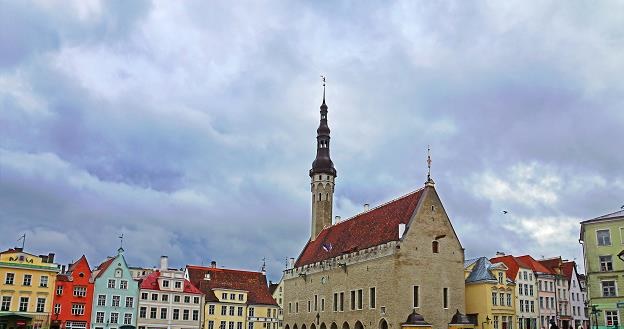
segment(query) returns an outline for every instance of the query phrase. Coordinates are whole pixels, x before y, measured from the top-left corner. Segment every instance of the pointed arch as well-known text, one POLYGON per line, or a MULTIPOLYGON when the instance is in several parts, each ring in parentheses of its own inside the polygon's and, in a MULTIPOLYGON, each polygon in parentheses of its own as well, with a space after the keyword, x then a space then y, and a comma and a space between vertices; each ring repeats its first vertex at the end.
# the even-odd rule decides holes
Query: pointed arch
POLYGON ((293 327, 293 329, 298 329, 298 328, 297 324, 294 324, 293 327))
POLYGON ((285 329, 290 329, 290 326, 287 324, 286 323, 285 329))
POLYGON ((364 327, 362 323, 362 321, 361 323, 358 319, 358 322, 357 320, 354 326, 354 329, 364 329, 364 327))
POLYGON ((316 326, 313 322, 310 326, 310 329, 316 329, 316 326))
POLYGON ((320 326, 320 329, 327 329, 325 324, 323 321, 320 326))
POLYGON ((330 329, 338 329, 337 324, 334 322, 332 322, 331 326, 330 324, 330 329))
POLYGON ((379 325, 378 329, 388 329, 388 325, 387 321, 383 318, 382 318, 379 323, 379 325))
POLYGON ((348 322, 345 321, 342 326, 342 329, 350 329, 350 327, 348 323, 348 322))
POLYGON ((306 329, 307 328, 305 324, 302 324, 301 327, 301 329, 306 329))

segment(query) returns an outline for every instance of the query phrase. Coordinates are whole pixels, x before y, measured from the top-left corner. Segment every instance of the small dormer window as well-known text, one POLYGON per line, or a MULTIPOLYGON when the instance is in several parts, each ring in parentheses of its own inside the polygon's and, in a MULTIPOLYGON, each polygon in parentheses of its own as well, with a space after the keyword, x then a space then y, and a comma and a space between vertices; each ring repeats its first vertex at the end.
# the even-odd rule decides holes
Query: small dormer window
POLYGON ((175 288, 177 289, 181 289, 182 285, 183 284, 179 281, 176 281, 175 284, 175 288))
POLYGON ((504 273, 500 272, 498 274, 498 282, 501 284, 503 284, 503 274, 504 273))
POLYGON ((169 281, 167 280, 163 280, 163 286, 164 288, 168 288, 169 286, 169 281))
POLYGON ((434 253, 438 253, 439 251, 439 242, 437 241, 433 241, 432 244, 432 252, 434 253))
POLYGON ((210 273, 206 273, 204 277, 204 280, 209 280, 211 279, 211 275, 210 273))

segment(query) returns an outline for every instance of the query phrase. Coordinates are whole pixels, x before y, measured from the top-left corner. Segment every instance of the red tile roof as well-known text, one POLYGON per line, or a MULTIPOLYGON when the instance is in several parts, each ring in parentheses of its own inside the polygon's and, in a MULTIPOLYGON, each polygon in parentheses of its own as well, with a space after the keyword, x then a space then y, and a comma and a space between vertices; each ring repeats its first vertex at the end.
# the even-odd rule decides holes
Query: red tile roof
POLYGON ((74 270, 79 263, 84 262, 85 268, 89 270, 89 273, 86 275, 91 275, 90 267, 87 260, 85 255, 81 255, 83 256, 78 260, 70 265, 67 271, 68 272, 57 274, 56 280, 59 281, 63 282, 67 282, 71 281, 70 278, 74 270))
POLYGON ((520 267, 531 269, 531 267, 525 264, 511 255, 507 255, 503 256, 500 256, 489 259, 491 263, 496 263, 501 262, 505 264, 509 269, 506 271, 508 279, 515 280, 520 267))
POLYGON ((550 274, 555 274, 548 268, 547 268, 539 262, 529 255, 526 255, 517 257, 517 258, 524 263, 535 272, 538 272, 550 274))
MULTIPOLYGON (((139 289, 153 290, 160 291, 160 287, 158 283, 158 279, 160 276, 160 272, 156 271, 144 277, 140 284, 139 289)), ((193 294, 202 294, 202 292, 198 289, 188 280, 184 280, 184 287, 183 292, 193 294)))
POLYGON ((322 230, 313 242, 309 240, 295 263, 296 267, 323 261, 334 257, 379 245, 392 241, 399 240, 398 231, 399 224, 408 224, 417 207, 424 190, 422 188, 408 194, 331 226, 322 230))
POLYGON ((554 258, 539 260, 538 262, 543 265, 547 268, 551 270, 552 273, 556 274, 559 272, 556 270, 560 270, 559 266, 561 265, 562 261, 560 257, 556 257, 554 258))
POLYGON ((563 262, 563 274, 566 278, 569 283, 571 279, 573 274, 574 274, 574 269, 576 266, 575 262, 573 261, 563 262))
POLYGON ((115 257, 109 257, 109 258, 98 266, 95 271, 99 271, 98 272, 95 278, 99 278, 106 270, 111 264, 114 261, 115 257))
POLYGON ((198 266, 191 265, 187 265, 187 269, 191 283, 204 293, 207 302, 215 302, 220 300, 214 294, 213 289, 227 289, 247 291, 247 305, 278 305, 269 292, 266 277, 263 273, 257 272, 198 266), (205 276, 210 272, 210 280, 205 280, 205 276))

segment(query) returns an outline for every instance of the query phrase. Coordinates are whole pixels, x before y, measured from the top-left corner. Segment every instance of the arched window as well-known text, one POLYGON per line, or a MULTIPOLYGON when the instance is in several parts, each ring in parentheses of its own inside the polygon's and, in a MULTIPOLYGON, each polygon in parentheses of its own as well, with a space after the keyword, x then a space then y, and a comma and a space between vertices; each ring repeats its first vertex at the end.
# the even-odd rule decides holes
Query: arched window
POLYGON ((318 196, 318 201, 321 201, 321 193, 319 193, 318 196))
POLYGON ((439 242, 437 241, 433 241, 432 244, 432 252, 434 253, 438 253, 439 251, 439 242))

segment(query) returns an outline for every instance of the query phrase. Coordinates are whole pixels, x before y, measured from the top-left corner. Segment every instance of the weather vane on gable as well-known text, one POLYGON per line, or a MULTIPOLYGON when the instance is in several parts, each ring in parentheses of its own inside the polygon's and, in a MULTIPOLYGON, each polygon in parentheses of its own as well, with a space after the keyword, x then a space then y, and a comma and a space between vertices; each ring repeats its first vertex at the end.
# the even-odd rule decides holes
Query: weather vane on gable
POLYGON ((428 150, 427 163, 428 169, 427 180, 426 185, 433 185, 434 183, 432 179, 431 178, 431 165, 432 161, 431 158, 430 145, 428 145, 428 150))
POLYGON ((123 243, 124 235, 123 233, 118 237, 120 240, 120 249, 123 249, 123 243))

